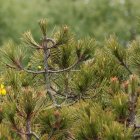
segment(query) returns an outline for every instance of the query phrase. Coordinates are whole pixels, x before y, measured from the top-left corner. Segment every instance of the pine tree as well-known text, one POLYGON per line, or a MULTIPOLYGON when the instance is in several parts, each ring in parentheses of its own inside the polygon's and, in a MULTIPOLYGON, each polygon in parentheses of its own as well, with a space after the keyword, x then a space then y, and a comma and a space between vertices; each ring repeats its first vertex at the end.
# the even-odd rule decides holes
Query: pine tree
MULTIPOLYGON (((48 37, 47 31, 47 23, 45 19, 39 20, 39 24, 42 34, 42 38, 40 43, 37 43, 34 39, 30 31, 25 32, 22 37, 22 40, 25 44, 17 47, 13 42, 9 42, 5 47, 1 49, 1 53, 3 60, 4 64, 7 68, 7 70, 4 77, 9 78, 8 82, 9 86, 9 93, 7 98, 2 98, 2 104, 4 111, 5 116, 10 123, 12 128, 20 138, 29 140, 33 137, 40 140, 39 136, 32 130, 38 131, 42 137, 46 137, 44 135, 48 134, 48 139, 52 139, 53 135, 58 135, 58 138, 68 137, 67 126, 67 122, 63 116, 61 119, 61 113, 56 109, 73 104, 82 98, 83 99, 90 95, 85 94, 85 90, 89 87, 82 88, 83 84, 87 82, 82 79, 84 83, 81 83, 79 89, 82 93, 77 94, 72 88, 72 84, 77 81, 73 80, 79 71, 83 61, 85 61, 91 57, 92 48, 91 47, 95 41, 90 39, 83 41, 76 41, 73 36, 69 32, 67 26, 62 27, 61 30, 54 34, 54 39, 48 37), (39 131, 37 125, 42 125, 41 130, 39 131), (27 56, 27 51, 30 51, 31 56, 27 56), (52 110, 50 116, 49 115, 47 110, 52 110), (25 52, 25 45, 29 48, 25 52), (35 50, 32 53, 31 49, 35 50), (46 115, 48 116, 46 119, 46 115), (64 134, 62 133, 64 130, 64 134), (61 137, 61 133, 63 134, 61 137)), ((89 75, 84 69, 81 74, 85 73, 87 77, 82 77, 88 79, 89 75)), ((91 80, 87 83, 87 84, 91 84, 91 80)))
POLYGON ((1 49, 1 77, 0 82, 2 83, 0 87, 0 139, 21 139, 26 140, 37 139, 46 140, 100 140, 132 140, 139 139, 140 136, 139 131, 139 112, 140 100, 139 96, 140 92, 139 68, 140 62, 139 63, 140 46, 138 41, 132 41, 125 47, 119 42, 115 36, 110 36, 110 38, 106 39, 103 46, 98 42, 90 38, 79 40, 75 39, 75 37, 69 30, 67 26, 62 27, 59 31, 48 37, 46 20, 43 19, 39 21, 42 37, 40 41, 36 41, 30 31, 25 32, 22 37, 23 44, 17 45, 11 41, 3 46, 1 49))

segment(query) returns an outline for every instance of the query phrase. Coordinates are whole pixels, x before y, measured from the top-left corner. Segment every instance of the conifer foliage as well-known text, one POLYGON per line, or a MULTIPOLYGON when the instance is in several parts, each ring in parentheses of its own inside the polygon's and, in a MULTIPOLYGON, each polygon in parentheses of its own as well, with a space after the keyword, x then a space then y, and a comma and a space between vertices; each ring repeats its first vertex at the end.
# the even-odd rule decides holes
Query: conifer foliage
POLYGON ((139 75, 140 59, 139 60, 140 49, 139 42, 135 41, 131 42, 127 47, 122 46, 117 40, 116 36, 111 36, 108 40, 107 38, 101 48, 100 44, 95 39, 89 38, 78 40, 76 38, 69 30, 68 26, 61 27, 60 30, 49 36, 47 29, 48 27, 46 19, 40 19, 39 24, 42 35, 40 40, 35 39, 30 31, 28 31, 23 34, 21 39, 23 43, 19 45, 16 44, 12 41, 10 41, 1 48, 0 53, 1 60, 0 95, 0 139, 5 140, 36 140, 117 140, 132 140, 139 139, 140 135, 139 130, 140 126, 139 112, 140 100, 139 96, 140 92, 139 82, 140 83, 139 75))

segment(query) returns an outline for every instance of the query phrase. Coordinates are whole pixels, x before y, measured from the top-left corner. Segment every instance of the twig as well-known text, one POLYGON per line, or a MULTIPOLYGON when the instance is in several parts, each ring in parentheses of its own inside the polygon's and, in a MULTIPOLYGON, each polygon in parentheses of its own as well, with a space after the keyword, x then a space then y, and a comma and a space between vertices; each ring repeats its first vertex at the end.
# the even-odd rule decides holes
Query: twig
MULTIPOLYGON (((26 72, 36 74, 41 74, 46 72, 42 70, 43 71, 35 71, 26 69, 22 67, 20 70, 24 70, 26 72)), ((7 67, 8 65, 8 67, 13 69, 17 69, 17 68, 9 64, 6 64, 7 67)))
POLYGON ((134 133, 133 138, 136 139, 140 138, 140 134, 135 134, 134 133))
POLYGON ((67 68, 59 70, 54 71, 52 70, 48 70, 49 73, 58 73, 68 71, 76 66, 79 62, 79 60, 77 60, 74 64, 67 68))
POLYGON ((30 135, 35 137, 37 139, 35 140, 40 140, 39 136, 34 132, 31 131, 30 133, 25 133, 21 131, 16 131, 18 134, 23 135, 30 135))
POLYGON ((50 140, 52 137, 54 133, 54 132, 53 128, 48 137, 48 140, 50 140))
MULTIPOLYGON (((70 66, 70 67, 63 69, 59 70, 55 70, 55 71, 47 69, 49 70, 46 72, 51 73, 58 73, 68 71, 73 68, 77 65, 79 61, 77 61, 77 62, 70 66)), ((20 70, 24 70, 26 72, 36 74, 41 74, 46 73, 45 70, 39 71, 37 71, 26 69, 22 67, 20 70)), ((9 64, 7 64, 5 65, 13 69, 17 69, 17 68, 9 64)), ((74 71, 79 71, 77 70, 71 70, 74 71)))
POLYGON ((134 128, 137 129, 139 129, 140 127, 140 125, 138 125, 134 124, 134 128))
POLYGON ((24 70, 26 72, 36 74, 41 74, 46 72, 44 70, 40 71, 36 71, 30 70, 24 68, 21 70, 24 70))
POLYGON ((26 124, 26 130, 27 140, 31 140, 31 122, 30 117, 27 117, 26 124))

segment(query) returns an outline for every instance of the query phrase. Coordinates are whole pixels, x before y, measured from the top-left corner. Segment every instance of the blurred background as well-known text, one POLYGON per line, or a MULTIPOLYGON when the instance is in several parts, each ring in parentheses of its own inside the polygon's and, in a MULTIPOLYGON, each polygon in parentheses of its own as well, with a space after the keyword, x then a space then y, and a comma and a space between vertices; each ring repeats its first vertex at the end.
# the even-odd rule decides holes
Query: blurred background
POLYGON ((48 18, 48 32, 49 32, 63 25, 68 25, 74 33, 78 38, 82 38, 88 36, 95 37, 97 40, 102 41, 111 34, 116 34, 120 41, 120 42, 125 43, 134 39, 138 39, 140 34, 140 0, 0 0, 0 45, 8 39, 12 39, 17 42, 18 42, 21 35, 24 31, 31 30, 37 39, 40 35, 37 22, 40 18, 48 18))

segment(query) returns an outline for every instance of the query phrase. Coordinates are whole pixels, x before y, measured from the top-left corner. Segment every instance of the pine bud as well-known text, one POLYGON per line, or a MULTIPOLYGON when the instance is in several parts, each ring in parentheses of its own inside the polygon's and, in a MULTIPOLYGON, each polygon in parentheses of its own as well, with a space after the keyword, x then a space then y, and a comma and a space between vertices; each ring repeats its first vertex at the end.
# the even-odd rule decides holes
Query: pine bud
POLYGON ((117 76, 113 77, 110 79, 111 83, 111 89, 113 93, 117 93, 118 92, 120 87, 118 78, 116 77, 117 76))
POLYGON ((115 77, 113 77, 109 80, 112 82, 114 82, 118 81, 118 79, 115 75, 115 77))
POLYGON ((63 31, 64 29, 64 33, 68 32, 68 26, 64 26, 63 31))
POLYGON ((54 115, 56 118, 60 117, 60 113, 57 109, 54 113, 54 115))
POLYGON ((128 93, 129 81, 126 81, 122 83, 122 87, 123 87, 126 93, 128 93))

